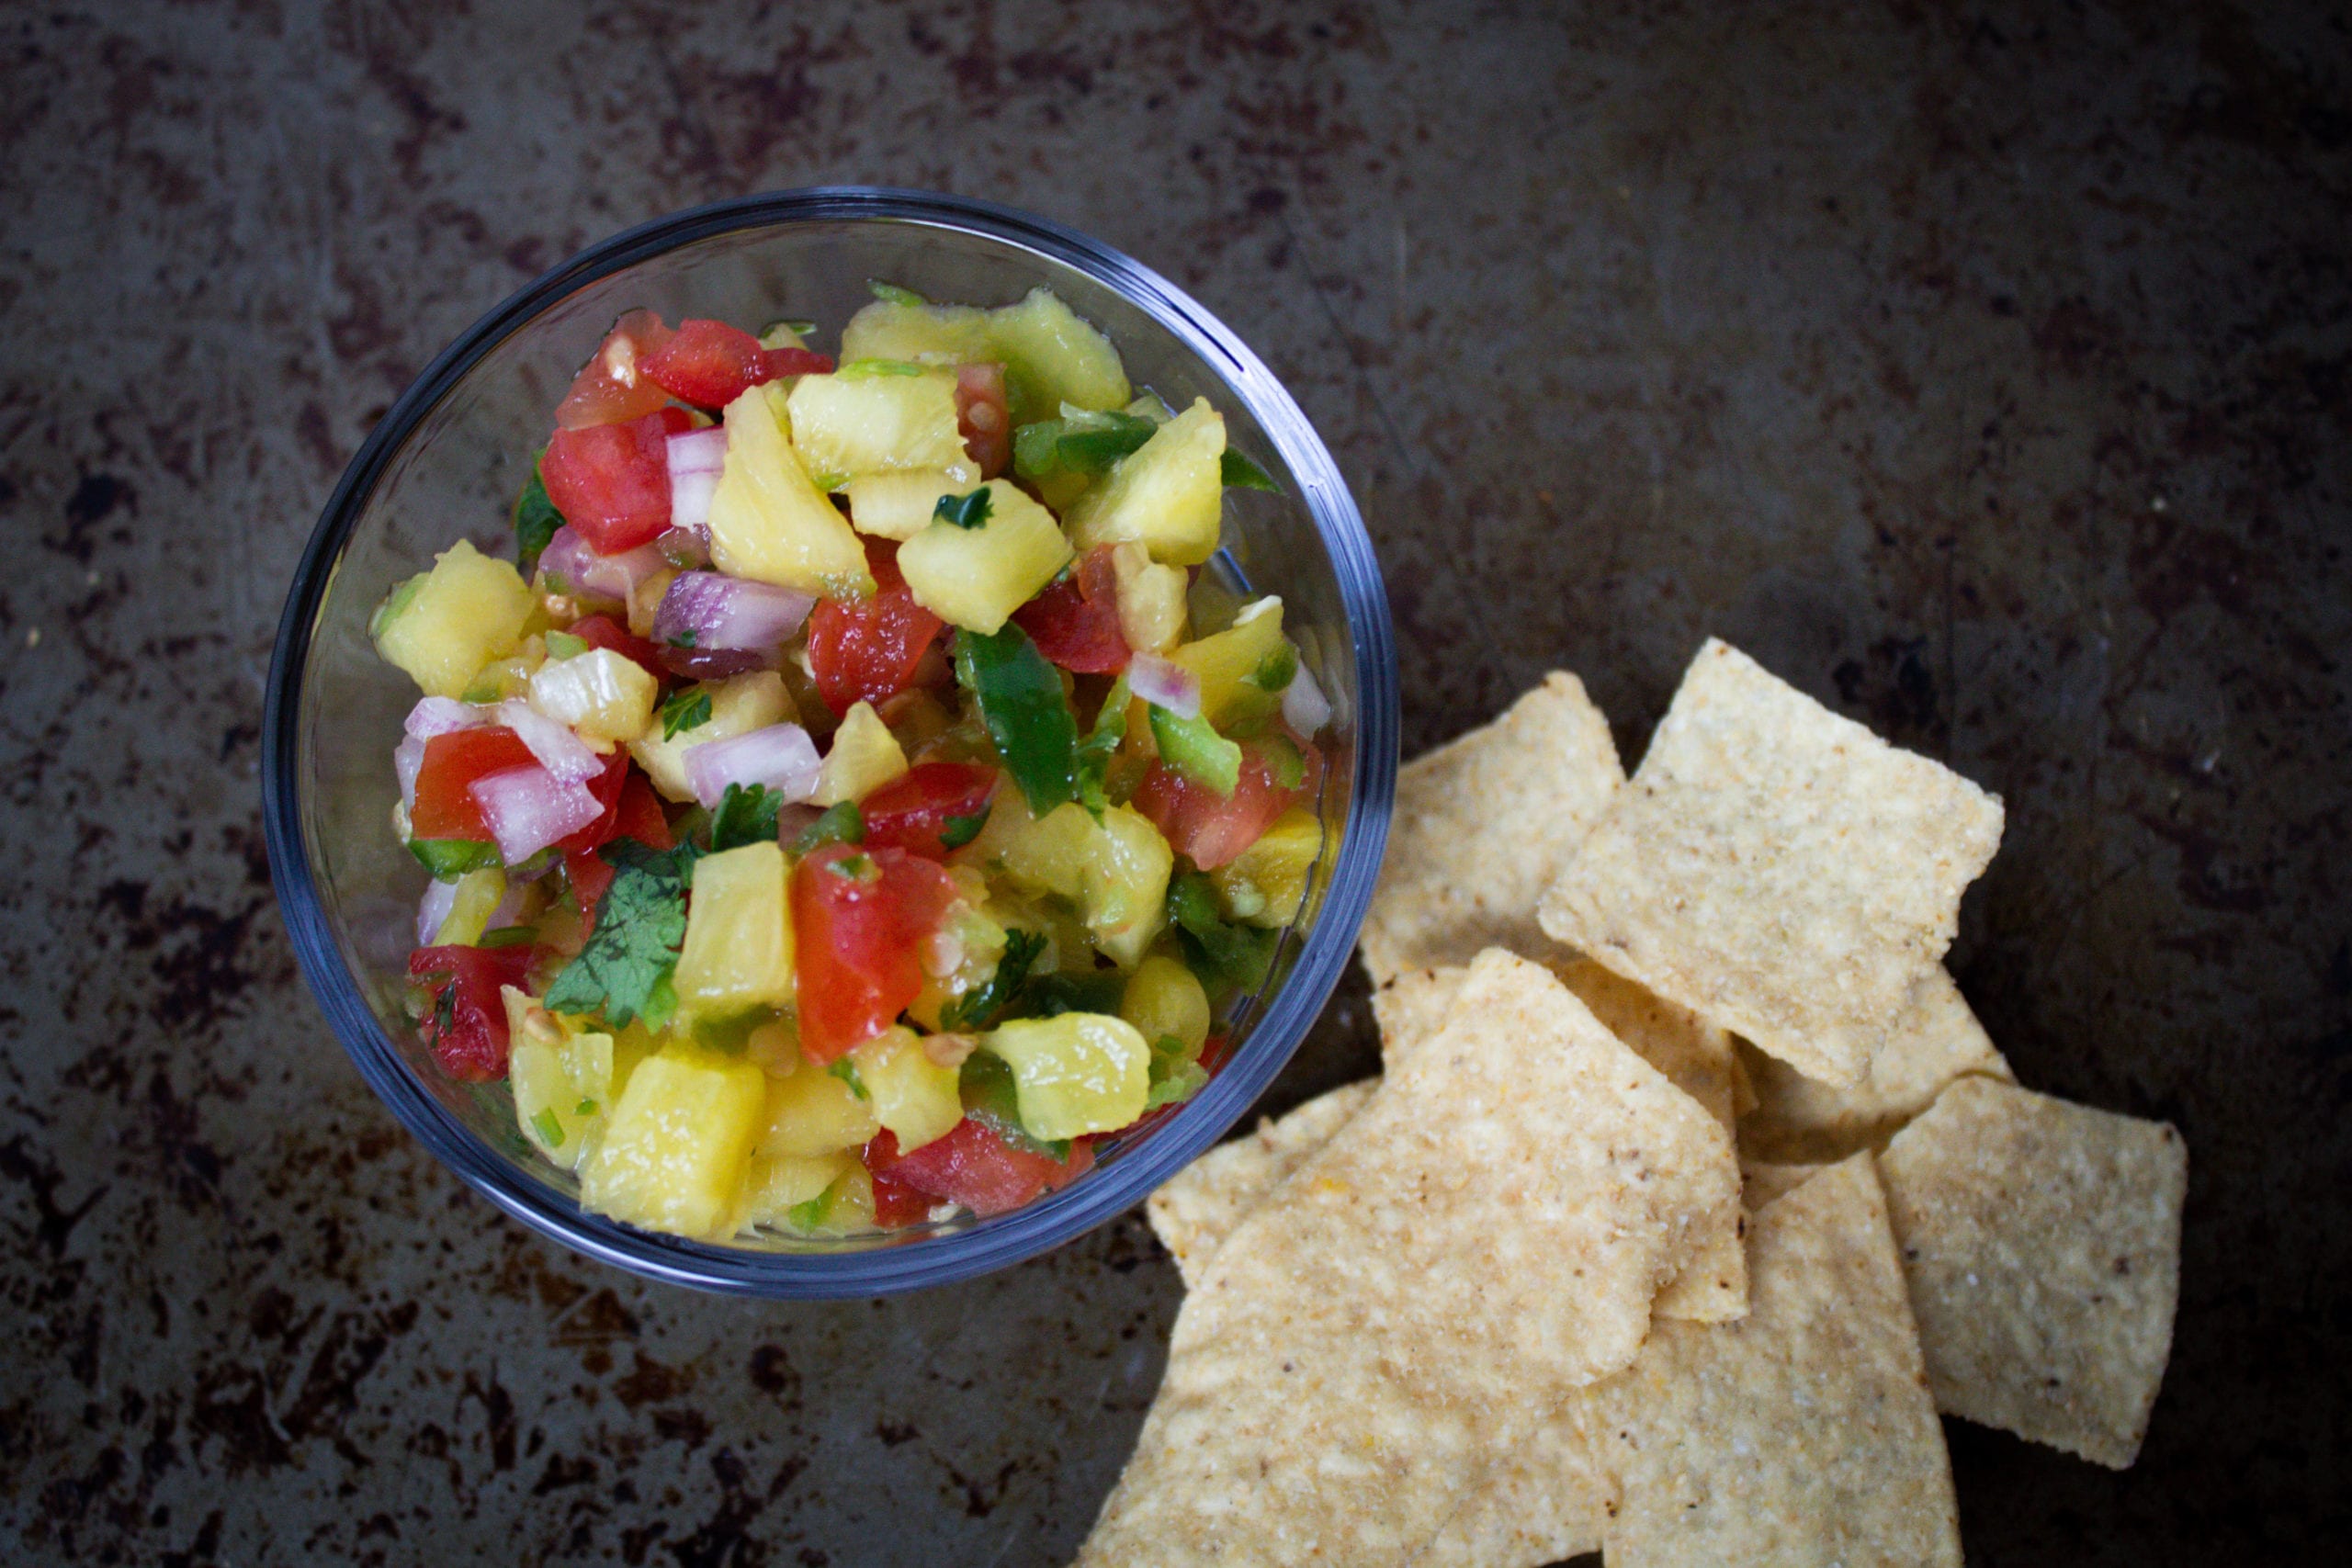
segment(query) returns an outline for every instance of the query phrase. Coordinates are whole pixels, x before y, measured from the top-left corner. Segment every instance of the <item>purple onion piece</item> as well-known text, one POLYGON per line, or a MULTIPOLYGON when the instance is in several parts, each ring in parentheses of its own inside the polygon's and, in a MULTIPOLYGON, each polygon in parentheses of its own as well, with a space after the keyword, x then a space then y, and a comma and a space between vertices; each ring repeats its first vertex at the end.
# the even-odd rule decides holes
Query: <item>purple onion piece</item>
POLYGON ((1133 655, 1125 671, 1131 692, 1180 718, 1197 718, 1201 710, 1202 690, 1198 673, 1152 653, 1137 652, 1133 655))
POLYGON ((705 808, 717 810, 728 786, 758 784, 777 790, 787 803, 804 800, 816 789, 821 762, 812 740, 800 726, 787 723, 770 726, 729 739, 705 742, 686 748, 681 756, 687 782, 705 808))
POLYGON ((662 646, 660 651, 662 664, 673 674, 695 680, 717 680, 760 670, 781 668, 781 650, 715 649, 709 649, 662 646))
POLYGON ((535 765, 506 770, 477 778, 469 786, 469 794, 481 810, 505 863, 514 866, 561 839, 590 826, 602 815, 603 806, 584 784, 558 780, 545 769, 535 765))
POLYGON ((657 643, 702 650, 743 649, 772 650, 797 633, 816 602, 812 595, 707 570, 679 573, 666 591, 655 615, 651 636, 657 643))
POLYGON ((615 556, 598 555, 576 531, 567 525, 558 529, 539 558, 539 572, 554 590, 574 596, 626 604, 636 588, 648 578, 672 567, 656 542, 615 556))

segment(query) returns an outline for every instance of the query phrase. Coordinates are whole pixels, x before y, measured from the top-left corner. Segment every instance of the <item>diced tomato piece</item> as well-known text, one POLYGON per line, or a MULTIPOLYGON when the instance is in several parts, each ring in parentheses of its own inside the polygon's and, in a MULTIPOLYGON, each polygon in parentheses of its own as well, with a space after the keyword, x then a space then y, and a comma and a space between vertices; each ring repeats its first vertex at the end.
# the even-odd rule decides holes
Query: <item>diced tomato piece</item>
POLYGON ((831 356, 804 348, 786 346, 763 351, 763 382, 807 374, 831 374, 835 368, 835 362, 831 356))
POLYGON ((1315 746, 1290 741, 1286 736, 1245 742, 1238 785, 1231 797, 1220 797, 1211 788, 1186 779, 1164 762, 1151 764, 1130 803, 1159 826, 1173 848, 1191 857, 1198 867, 1207 871, 1229 863, 1258 840, 1273 819, 1294 804, 1312 795, 1319 781, 1322 760, 1315 746), (1277 782, 1278 747, 1295 746, 1300 783, 1289 788, 1277 782))
POLYGON ((1009 468, 1012 456, 1012 428, 1006 392, 1003 365, 993 363, 973 363, 958 366, 956 399, 959 430, 968 455, 980 468, 984 478, 999 477, 1009 468))
POLYGON ((640 372, 683 401, 708 410, 724 408, 747 389, 769 379, 761 345, 753 335, 713 319, 684 319, 662 347, 642 359, 640 372))
POLYGON ((898 1228, 923 1222, 938 1200, 929 1194, 885 1175, 871 1173, 876 1223, 885 1228, 898 1228))
POLYGON ((866 795, 861 804, 866 846, 897 848, 933 860, 944 859, 950 849, 942 840, 953 818, 970 818, 986 810, 998 776, 997 770, 981 764, 933 761, 921 763, 866 795))
POLYGON ((639 309, 623 315, 580 372, 556 413, 557 426, 566 431, 632 422, 664 407, 670 395, 641 373, 644 359, 659 351, 672 332, 656 312, 639 309))
POLYGON ((636 637, 610 615, 600 614, 586 616, 573 623, 567 630, 594 648, 605 649, 618 653, 635 662, 660 680, 668 675, 659 646, 649 639, 636 637))
POLYGON ((420 1034, 440 1066, 453 1077, 467 1081, 490 1081, 505 1077, 510 1042, 501 986, 522 986, 533 952, 528 945, 488 949, 457 945, 421 948, 412 953, 408 973, 428 991, 432 1001, 420 1025, 420 1034))
POLYGON ((631 770, 627 775, 620 793, 613 838, 630 838, 659 851, 674 847, 673 831, 660 799, 643 773, 631 770))
POLYGON ((945 623, 916 603, 896 564, 897 546, 889 540, 867 539, 866 553, 878 592, 865 601, 822 600, 812 610, 808 624, 809 670, 821 697, 835 715, 844 715, 859 700, 879 703, 911 684, 926 651, 941 633, 945 623))
POLYGON ((668 436, 693 428, 692 416, 684 410, 668 406, 623 424, 605 424, 555 433, 540 462, 540 474, 551 502, 599 555, 616 555, 650 543, 671 526, 671 499, 666 445, 668 436))
POLYGON ((629 753, 617 746, 606 760, 602 773, 583 782, 603 808, 597 819, 557 842, 565 852, 591 851, 616 836, 620 800, 630 768, 629 753))
POLYGON ((598 907, 616 874, 594 851, 568 851, 564 856, 566 871, 573 894, 588 921, 587 929, 593 931, 598 907))
POLYGON ((1057 1190, 1085 1172, 1094 1162, 1089 1140, 1072 1140, 1069 1160, 1062 1162, 1011 1145, 982 1123, 967 1116, 947 1134, 906 1156, 899 1153, 894 1134, 885 1130, 865 1147, 865 1160, 878 1187, 882 1179, 941 1199, 965 1204, 983 1217, 1013 1210, 1047 1191, 1057 1190))
POLYGON ((502 727, 481 727, 428 738, 418 774, 410 818, 412 838, 422 840, 461 840, 490 843, 495 838, 469 788, 477 779, 511 769, 535 765, 536 760, 514 731, 502 727))
POLYGON ((802 1055, 824 1066, 890 1026, 922 989, 921 950, 958 895, 942 866, 896 849, 835 844, 818 850, 795 868, 791 886, 802 1055))
POLYGON ((1125 669, 1132 655, 1120 626, 1112 546, 1099 546, 1080 557, 1074 570, 1060 581, 1049 585, 1013 615, 1012 620, 1023 629, 1048 660, 1078 673, 1114 673, 1125 669))

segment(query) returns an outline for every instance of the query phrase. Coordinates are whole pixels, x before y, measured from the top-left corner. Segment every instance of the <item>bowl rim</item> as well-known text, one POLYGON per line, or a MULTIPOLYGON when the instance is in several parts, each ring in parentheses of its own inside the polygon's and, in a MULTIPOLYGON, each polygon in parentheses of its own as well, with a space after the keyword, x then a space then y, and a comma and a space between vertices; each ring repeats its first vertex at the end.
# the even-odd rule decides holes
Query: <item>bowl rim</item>
POLYGON ((1359 512, 1330 453, 1272 372, 1221 321, 1168 280, 1113 247, 1051 220, 985 200, 915 189, 845 185, 763 192, 698 206, 647 221, 588 247, 523 287, 476 321, 426 366, 371 431, 333 490, 299 562, 277 628, 265 702, 261 768, 265 836, 280 912, 304 977, 360 1075, 406 1129, 474 1190, 539 1234, 632 1274, 707 1291, 779 1299, 867 1298, 970 1279, 1031 1258, 1115 1218, 1193 1160, 1244 1114, 1295 1054, 1350 960, 1385 845, 1398 759, 1397 667, 1385 589, 1359 512), (300 796, 300 697, 316 624, 336 566, 368 498, 408 438, 487 354, 571 292, 627 267, 721 233, 800 222, 878 220, 956 230, 1062 263, 1125 298, 1205 362, 1256 420, 1291 472, 1337 579, 1357 671, 1356 752, 1348 812, 1320 911, 1285 978, 1264 997, 1243 1046, 1208 1085, 1133 1151, 1023 1208, 949 1232, 873 1247, 784 1252, 735 1248, 639 1231, 583 1210, 545 1182, 521 1180, 424 1088, 380 1025, 334 942, 304 840, 300 796))

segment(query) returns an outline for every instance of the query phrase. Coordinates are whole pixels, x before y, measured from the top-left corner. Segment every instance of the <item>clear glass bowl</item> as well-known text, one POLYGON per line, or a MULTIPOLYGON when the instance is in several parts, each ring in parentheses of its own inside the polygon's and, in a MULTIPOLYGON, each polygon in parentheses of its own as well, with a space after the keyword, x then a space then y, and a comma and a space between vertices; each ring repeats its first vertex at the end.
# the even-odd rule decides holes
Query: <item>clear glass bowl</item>
POLYGON ((1166 280, 1109 247, 1055 223, 989 204, 921 192, 844 186, 770 194, 698 208, 616 235, 541 277, 484 317, 436 358, 379 424, 338 483, 297 570, 277 637, 265 717, 264 813, 277 893, 302 970, 361 1074, 403 1123, 467 1182, 510 1214, 580 1251, 647 1276, 711 1290, 778 1297, 860 1297, 967 1279, 1035 1255, 1122 1213, 1207 1147, 1250 1107, 1295 1052, 1348 961, 1385 847, 1397 753, 1397 674, 1386 596, 1361 518, 1329 452, 1266 367, 1220 322, 1166 280), (1328 833, 1308 897, 1219 1074, 1177 1114, 1133 1138, 1103 1140, 1095 1168, 1063 1190, 1009 1214, 836 1241, 714 1244, 643 1232, 581 1210, 572 1181, 521 1149, 505 1087, 458 1084, 432 1065, 402 1011, 406 961, 424 876, 389 827, 397 787, 390 759, 414 687, 372 651, 366 623, 383 594, 462 536, 501 555, 512 552, 505 517, 569 381, 614 319, 631 307, 752 325, 785 314, 820 321, 819 345, 829 347, 877 277, 940 300, 994 305, 1044 283, 1118 344, 1132 378, 1180 408, 1203 394, 1226 415, 1231 443, 1269 469, 1283 493, 1230 492, 1223 568, 1257 592, 1274 592, 1335 711, 1321 809, 1328 833))

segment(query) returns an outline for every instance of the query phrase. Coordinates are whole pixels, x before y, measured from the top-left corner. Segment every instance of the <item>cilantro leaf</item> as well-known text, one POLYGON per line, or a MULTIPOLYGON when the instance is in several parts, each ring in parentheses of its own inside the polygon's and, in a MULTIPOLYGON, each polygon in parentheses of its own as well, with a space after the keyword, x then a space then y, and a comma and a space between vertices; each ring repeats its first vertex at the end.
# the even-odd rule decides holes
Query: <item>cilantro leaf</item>
POLYGON ((694 627, 685 627, 668 639, 671 646, 684 649, 694 649, 696 645, 697 634, 694 627))
POLYGON ((426 870, 438 880, 453 880, 473 870, 501 864, 495 844, 467 840, 413 840, 408 844, 411 852, 426 870))
POLYGON ((662 704, 660 713, 665 740, 673 739, 681 732, 697 728, 710 719, 713 710, 712 696, 706 688, 691 687, 675 693, 662 704))
POLYGON ((1237 450, 1228 447, 1222 455, 1220 461, 1221 484, 1226 488, 1238 488, 1262 491, 1277 494, 1283 493, 1278 484, 1256 463, 1237 450))
POLYGON ((1060 471, 1097 476, 1146 444, 1159 426, 1151 418, 1121 412, 1074 412, 1065 418, 1035 422, 1016 427, 1014 434, 1015 471, 1020 477, 1036 480, 1060 471))
POLYGON ((1006 948, 989 981, 944 1004, 940 1010, 941 1032, 952 1032, 986 1029, 1023 988, 1034 963, 1044 952, 1047 941, 1042 934, 1016 927, 1008 929, 1006 948))
POLYGON ((515 535, 520 570, 526 580, 531 576, 542 553, 566 520, 551 501, 540 473, 539 461, 544 456, 544 448, 533 464, 531 477, 518 497, 510 516, 515 535))
POLYGON ((933 516, 965 530, 983 529, 990 516, 992 502, 991 492, 984 487, 961 496, 943 494, 935 502, 933 516))
POLYGON ((710 823, 710 851, 714 853, 741 846, 776 839, 779 810, 784 802, 781 792, 758 784, 748 786, 729 783, 710 823))
POLYGON ((986 825, 992 810, 992 804, 984 804, 978 811, 964 816, 951 816, 946 818, 940 834, 942 846, 948 850, 959 849, 974 840, 986 825))
POLYGON ((791 847, 796 857, 804 857, 827 845, 837 843, 863 844, 865 829, 861 813, 854 802, 844 801, 829 807, 797 835, 791 847))
POLYGON ((616 839, 596 852, 616 874, 599 903, 594 928, 582 950, 556 977, 543 999, 549 1010, 576 1014, 601 1013, 616 1029, 642 1015, 650 1028, 660 1029, 675 1010, 677 999, 672 979, 685 930, 684 883, 674 856, 628 839, 616 839))
POLYGON ((1225 988, 1248 990, 1263 981, 1280 935, 1277 931, 1229 922, 1221 916, 1210 878, 1195 870, 1171 877, 1167 901, 1168 919, 1179 931, 1193 968, 1213 995, 1225 988))
POLYGON ((1077 728, 1058 672, 1018 626, 1009 623, 993 637, 963 630, 956 637, 956 666, 958 682, 977 698, 983 720, 1001 759, 1036 817, 1074 797, 1077 769, 1077 728))

